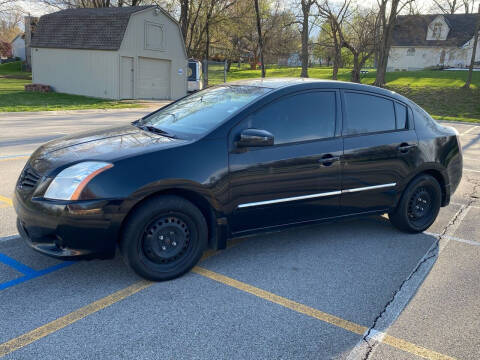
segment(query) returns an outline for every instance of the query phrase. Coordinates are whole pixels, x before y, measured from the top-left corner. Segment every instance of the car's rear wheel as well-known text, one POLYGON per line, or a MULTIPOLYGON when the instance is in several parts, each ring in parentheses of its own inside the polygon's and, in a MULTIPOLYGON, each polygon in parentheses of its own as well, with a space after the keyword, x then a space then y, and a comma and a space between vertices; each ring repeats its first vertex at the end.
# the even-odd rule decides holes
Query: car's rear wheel
POLYGON ((405 190, 397 207, 393 212, 389 213, 389 218, 392 224, 402 231, 413 233, 422 232, 431 226, 437 217, 441 204, 441 196, 442 198, 441 188, 437 180, 429 175, 425 174, 417 177, 409 184, 405 190))
POLYGON ((127 264, 139 275, 150 280, 159 281, 172 279, 180 276, 189 271, 200 259, 207 244, 208 230, 204 216, 198 208, 186 199, 171 195, 157 196, 147 200, 137 208, 129 217, 123 231, 120 246, 120 250, 127 264))

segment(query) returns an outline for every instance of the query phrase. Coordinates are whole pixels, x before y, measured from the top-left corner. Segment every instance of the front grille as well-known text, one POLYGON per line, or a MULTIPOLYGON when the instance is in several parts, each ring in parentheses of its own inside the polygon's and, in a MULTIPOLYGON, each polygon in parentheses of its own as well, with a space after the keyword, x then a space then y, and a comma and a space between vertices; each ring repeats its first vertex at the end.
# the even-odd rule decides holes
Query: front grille
POLYGON ((25 167, 19 179, 18 185, 22 188, 25 189, 30 189, 34 188, 41 177, 34 169, 29 166, 28 166, 26 167, 25 167))

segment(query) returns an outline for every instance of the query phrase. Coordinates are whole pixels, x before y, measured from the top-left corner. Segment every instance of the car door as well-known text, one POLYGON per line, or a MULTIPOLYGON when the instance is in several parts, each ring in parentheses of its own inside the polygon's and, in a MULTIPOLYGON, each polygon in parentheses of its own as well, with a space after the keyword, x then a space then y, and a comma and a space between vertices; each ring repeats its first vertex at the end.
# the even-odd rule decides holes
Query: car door
POLYGON ((394 99, 370 93, 351 91, 342 91, 342 98, 343 122, 342 133, 344 141, 344 154, 342 160, 342 187, 341 206, 344 213, 357 213, 387 209, 394 205, 396 195, 399 190, 399 184, 414 170, 418 142, 408 106, 394 99))
POLYGON ((342 154, 342 139, 336 131, 336 126, 340 103, 339 93, 335 90, 323 91, 318 90, 297 93, 281 97, 250 114, 230 131, 229 140, 229 165, 230 193, 233 210, 229 220, 231 231, 235 233, 249 230, 336 216, 339 212, 340 178, 340 163, 339 158, 342 154), (273 145, 256 147, 238 147, 238 140, 243 132, 249 129, 255 129, 271 133, 274 138, 273 145))

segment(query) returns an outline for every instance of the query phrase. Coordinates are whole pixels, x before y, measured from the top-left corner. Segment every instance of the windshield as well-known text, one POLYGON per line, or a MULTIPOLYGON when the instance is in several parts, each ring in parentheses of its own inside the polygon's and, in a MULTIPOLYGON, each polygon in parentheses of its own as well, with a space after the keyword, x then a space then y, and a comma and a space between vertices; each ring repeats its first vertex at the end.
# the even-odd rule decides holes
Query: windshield
POLYGON ((165 132, 175 134, 180 133, 199 135, 203 134, 211 130, 221 123, 229 116, 233 114, 244 106, 273 89, 268 88, 249 86, 227 85, 222 85, 206 89, 184 98, 175 103, 152 114, 143 119, 142 125, 152 126, 165 132))

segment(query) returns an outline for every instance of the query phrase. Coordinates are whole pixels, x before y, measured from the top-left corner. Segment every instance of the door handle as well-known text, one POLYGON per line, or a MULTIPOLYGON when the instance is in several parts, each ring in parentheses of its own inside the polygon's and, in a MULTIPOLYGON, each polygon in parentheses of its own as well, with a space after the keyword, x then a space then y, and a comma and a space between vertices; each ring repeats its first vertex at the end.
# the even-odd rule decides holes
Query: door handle
POLYGON ((331 154, 325 154, 318 160, 321 164, 323 166, 330 166, 335 162, 341 159, 340 158, 339 156, 334 156, 331 154))
POLYGON ((402 153, 407 153, 409 150, 414 148, 417 147, 417 144, 413 144, 403 143, 396 149, 402 153))

